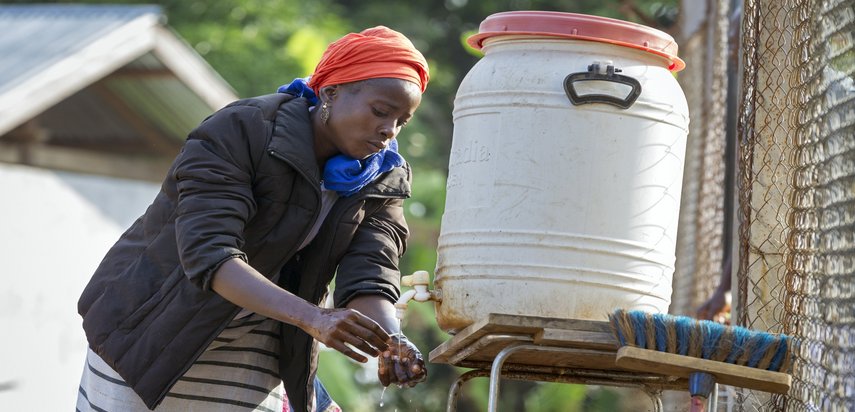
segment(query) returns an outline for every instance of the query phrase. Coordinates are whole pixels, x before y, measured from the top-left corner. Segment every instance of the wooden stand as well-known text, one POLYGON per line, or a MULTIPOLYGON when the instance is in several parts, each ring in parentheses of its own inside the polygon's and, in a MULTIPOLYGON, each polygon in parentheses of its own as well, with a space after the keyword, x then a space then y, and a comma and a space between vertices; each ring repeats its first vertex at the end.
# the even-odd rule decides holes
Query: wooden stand
POLYGON ((790 386, 790 375, 676 355, 626 347, 619 349, 608 322, 494 314, 462 330, 452 338, 430 352, 429 360, 434 363, 442 363, 474 369, 460 376, 452 385, 449 392, 447 412, 456 411, 456 401, 462 384, 475 377, 490 377, 489 412, 496 412, 500 377, 521 380, 634 387, 644 390, 652 399, 655 411, 663 410, 659 394, 664 390, 688 390, 687 376, 693 371, 712 372, 720 382, 769 392, 784 393, 790 386))
POLYGON ((714 375, 717 383, 781 394, 787 393, 791 385, 792 378, 788 374, 763 370, 708 360, 661 352, 633 347, 625 346, 618 350, 616 360, 618 367, 630 370, 645 371, 654 369, 665 374, 687 378, 694 372, 705 372, 714 375))

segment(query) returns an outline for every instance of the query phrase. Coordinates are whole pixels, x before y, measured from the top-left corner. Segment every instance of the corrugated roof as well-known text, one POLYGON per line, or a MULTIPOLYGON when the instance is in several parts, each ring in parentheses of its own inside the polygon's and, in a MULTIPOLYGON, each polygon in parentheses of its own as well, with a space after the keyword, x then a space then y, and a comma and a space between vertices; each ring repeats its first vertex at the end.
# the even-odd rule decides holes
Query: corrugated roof
POLYGON ((157 180, 159 176, 150 175, 148 161, 163 162, 172 159, 190 130, 209 114, 238 97, 229 85, 190 47, 165 26, 165 18, 158 6, 54 4, 50 5, 0 5, 0 82, 0 161, 157 180), (138 173, 123 165, 139 163, 138 173))
POLYGON ((153 15, 162 20, 161 8, 156 6, 76 5, 0 5, 0 28, 3 34, 0 38, 0 56, 4 56, 0 61, 0 94, 19 83, 22 79, 32 75, 78 52, 92 42, 107 35, 114 30, 144 15, 153 15))

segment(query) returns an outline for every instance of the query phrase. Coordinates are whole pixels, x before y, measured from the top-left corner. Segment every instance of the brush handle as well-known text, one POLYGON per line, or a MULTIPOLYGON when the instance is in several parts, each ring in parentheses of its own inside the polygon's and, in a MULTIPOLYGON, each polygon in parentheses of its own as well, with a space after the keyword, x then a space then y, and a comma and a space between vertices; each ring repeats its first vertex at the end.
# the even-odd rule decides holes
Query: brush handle
POLYGON ((703 372, 694 372, 689 375, 689 392, 692 396, 690 410, 692 412, 705 412, 705 405, 712 395, 716 383, 715 376, 711 374, 703 372))
POLYGON ((710 396, 716 383, 715 376, 709 373, 703 372, 694 372, 689 375, 689 392, 693 397, 698 396, 703 397, 708 399, 710 396))

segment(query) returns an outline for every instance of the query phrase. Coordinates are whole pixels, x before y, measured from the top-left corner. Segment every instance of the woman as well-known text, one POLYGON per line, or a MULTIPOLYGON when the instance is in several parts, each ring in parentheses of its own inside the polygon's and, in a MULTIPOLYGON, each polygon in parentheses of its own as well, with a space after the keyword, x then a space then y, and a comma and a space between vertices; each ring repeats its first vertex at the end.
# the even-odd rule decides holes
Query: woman
POLYGON ((420 352, 400 332, 393 305, 400 293, 398 264, 408 234, 401 204, 410 193, 410 168, 396 151, 395 137, 417 109, 429 78, 426 60, 402 34, 381 26, 347 35, 329 46, 307 85, 299 79, 272 95, 238 101, 212 115, 191 132, 152 205, 108 252, 77 303, 90 348, 80 388, 77 410, 281 410, 283 403, 300 412, 325 406, 322 387, 315 381, 317 341, 360 362, 368 360, 358 351, 380 358, 380 383, 413 386, 427 377, 420 352), (336 277, 335 309, 320 307, 334 273, 336 277))

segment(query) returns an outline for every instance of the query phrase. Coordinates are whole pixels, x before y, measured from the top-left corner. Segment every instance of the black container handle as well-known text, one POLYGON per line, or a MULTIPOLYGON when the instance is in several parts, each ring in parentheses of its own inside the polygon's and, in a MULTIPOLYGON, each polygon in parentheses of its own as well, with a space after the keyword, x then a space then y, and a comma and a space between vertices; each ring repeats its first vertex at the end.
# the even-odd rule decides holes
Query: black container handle
POLYGON ((564 80, 564 88, 567 95, 572 104, 579 105, 593 103, 602 103, 614 105, 623 109, 627 109, 632 106, 641 93, 641 85, 639 81, 629 76, 616 74, 622 72, 611 64, 607 65, 606 73, 600 73, 600 64, 595 63, 588 66, 588 71, 584 72, 570 73, 564 80), (631 91, 627 96, 623 98, 602 94, 587 94, 580 97, 575 88, 574 83, 582 81, 593 81, 591 80, 605 81, 609 81, 626 85, 631 87, 631 91))

